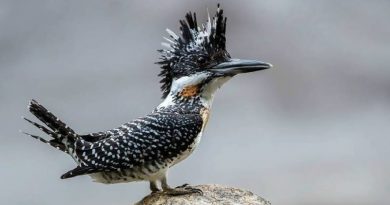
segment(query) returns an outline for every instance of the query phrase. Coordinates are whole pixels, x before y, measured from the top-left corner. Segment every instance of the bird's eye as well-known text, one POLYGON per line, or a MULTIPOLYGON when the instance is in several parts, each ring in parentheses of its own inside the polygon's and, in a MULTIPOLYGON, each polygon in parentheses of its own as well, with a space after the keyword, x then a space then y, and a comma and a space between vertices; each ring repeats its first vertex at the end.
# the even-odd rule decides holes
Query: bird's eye
POLYGON ((206 58, 202 56, 200 56, 199 58, 198 56, 197 62, 199 65, 203 65, 206 61, 206 58))

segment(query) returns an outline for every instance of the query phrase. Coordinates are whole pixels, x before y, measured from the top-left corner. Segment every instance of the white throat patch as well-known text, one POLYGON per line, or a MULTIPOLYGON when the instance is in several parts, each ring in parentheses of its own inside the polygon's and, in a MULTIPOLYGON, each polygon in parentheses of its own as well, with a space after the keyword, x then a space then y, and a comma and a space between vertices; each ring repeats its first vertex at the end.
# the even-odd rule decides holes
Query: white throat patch
MULTIPOLYGON (((202 83, 202 81, 206 79, 211 74, 205 73, 200 73, 190 76, 185 76, 178 79, 175 79, 172 83, 171 89, 169 94, 168 95, 161 104, 157 107, 158 109, 164 107, 170 106, 171 105, 175 105, 174 98, 180 92, 186 87, 188 86, 195 85, 202 83)), ((210 82, 205 85, 204 86, 202 91, 200 95, 202 105, 206 107, 207 108, 211 108, 212 103, 215 92, 226 82, 232 77, 220 77, 210 81, 210 82)))
POLYGON ((203 106, 204 106, 209 109, 210 109, 213 101, 214 96, 217 90, 225 83, 233 77, 220 77, 210 81, 208 84, 206 84, 201 94, 201 99, 203 106))

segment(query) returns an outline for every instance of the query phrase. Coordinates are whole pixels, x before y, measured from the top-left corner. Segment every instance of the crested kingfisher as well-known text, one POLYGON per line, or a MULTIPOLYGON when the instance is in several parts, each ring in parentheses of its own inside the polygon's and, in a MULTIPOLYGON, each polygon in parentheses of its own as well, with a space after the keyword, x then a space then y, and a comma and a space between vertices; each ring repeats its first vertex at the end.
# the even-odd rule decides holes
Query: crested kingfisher
POLYGON ((46 139, 36 135, 25 133, 66 153, 72 157, 77 164, 76 168, 72 169, 61 176, 62 179, 83 175, 88 175, 96 182, 108 184, 136 181, 149 181, 151 192, 163 191, 168 194, 176 195, 194 193, 202 191, 186 185, 172 188, 167 184, 167 173, 170 168, 188 157, 198 145, 207 123, 215 92, 226 82, 237 74, 252 72, 270 68, 271 64, 255 60, 232 59, 226 49, 226 18, 223 14, 223 10, 218 6, 216 13, 211 19, 209 14, 206 24, 198 25, 195 13, 188 12, 185 16, 185 20, 180 20, 180 35, 175 34, 172 30, 166 29, 169 36, 163 44, 166 48, 159 50, 161 57, 158 63, 161 67, 160 78, 163 101, 149 114, 145 116, 124 124, 115 129, 87 134, 78 134, 36 101, 31 99, 28 107, 29 111, 41 121, 44 125, 25 119, 48 135, 50 139, 46 139))

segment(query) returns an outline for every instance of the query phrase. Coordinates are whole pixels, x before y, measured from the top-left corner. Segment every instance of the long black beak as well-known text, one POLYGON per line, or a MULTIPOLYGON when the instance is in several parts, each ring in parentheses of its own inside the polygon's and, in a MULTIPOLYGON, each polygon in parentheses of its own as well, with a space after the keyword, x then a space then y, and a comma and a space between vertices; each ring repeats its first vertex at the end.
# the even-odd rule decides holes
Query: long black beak
POLYGON ((234 59, 230 59, 229 61, 221 63, 211 68, 210 71, 222 74, 229 75, 236 75, 236 74, 252 72, 271 68, 272 66, 271 64, 255 60, 250 60, 234 59))

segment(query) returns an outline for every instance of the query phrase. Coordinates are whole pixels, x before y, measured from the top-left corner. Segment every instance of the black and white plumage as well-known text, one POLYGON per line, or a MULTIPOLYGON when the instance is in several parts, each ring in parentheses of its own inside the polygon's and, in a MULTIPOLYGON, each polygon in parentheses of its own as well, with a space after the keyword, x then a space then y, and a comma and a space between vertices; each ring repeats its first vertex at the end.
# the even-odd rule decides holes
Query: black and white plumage
POLYGON ((250 72, 270 68, 270 64, 259 61, 232 59, 226 50, 226 20, 223 16, 223 10, 219 8, 212 20, 209 16, 207 23, 199 28, 195 15, 190 12, 186 15, 186 20, 180 21, 182 34, 180 37, 172 31, 167 30, 170 36, 166 45, 167 49, 159 50, 162 55, 160 63, 162 70, 160 74, 164 101, 149 114, 144 117, 136 119, 117 128, 106 131, 82 135, 78 134, 36 101, 32 100, 29 105, 30 112, 46 125, 39 124, 25 118, 29 122, 43 131, 51 138, 50 140, 34 135, 29 135, 70 155, 77 162, 77 167, 67 172, 61 176, 62 179, 88 174, 97 182, 110 184, 114 183, 145 180, 150 182, 151 191, 159 191, 157 182, 161 182, 162 190, 175 194, 190 193, 195 190, 186 189, 178 191, 169 187, 167 183, 167 172, 169 168, 188 157, 198 144, 208 120, 209 114, 215 91, 227 81, 237 74, 250 72))

